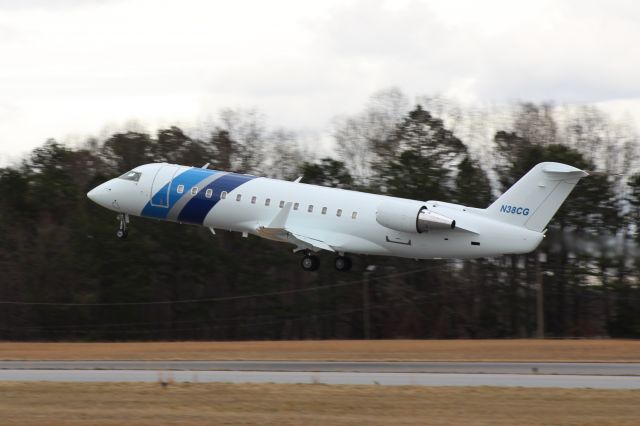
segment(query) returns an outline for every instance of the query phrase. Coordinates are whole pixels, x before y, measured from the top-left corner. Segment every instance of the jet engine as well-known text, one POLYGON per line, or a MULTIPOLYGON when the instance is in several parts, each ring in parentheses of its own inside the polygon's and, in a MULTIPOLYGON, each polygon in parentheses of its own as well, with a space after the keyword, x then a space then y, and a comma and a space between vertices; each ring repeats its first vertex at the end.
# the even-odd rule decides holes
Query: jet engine
POLYGON ((402 232, 421 233, 436 229, 455 229, 455 220, 434 212, 428 210, 426 206, 408 202, 406 203, 393 201, 382 203, 378 208, 376 212, 376 221, 381 225, 394 230, 402 232))

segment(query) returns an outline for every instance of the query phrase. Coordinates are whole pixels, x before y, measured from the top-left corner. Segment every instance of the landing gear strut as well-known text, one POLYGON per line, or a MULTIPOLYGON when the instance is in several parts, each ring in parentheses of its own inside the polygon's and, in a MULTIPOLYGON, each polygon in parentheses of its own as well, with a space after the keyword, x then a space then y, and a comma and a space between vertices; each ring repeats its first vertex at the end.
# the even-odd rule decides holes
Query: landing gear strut
POLYGON ((306 271, 314 271, 318 269, 319 265, 319 259, 317 256, 307 253, 303 258, 301 262, 301 264, 302 268, 306 271))
POLYGON ((352 262, 350 258, 346 256, 340 256, 336 257, 334 265, 335 265, 335 269, 341 272, 346 272, 350 270, 352 266, 352 262))
POLYGON ((128 235, 128 227, 127 225, 129 221, 129 219, 128 215, 124 213, 120 213, 118 216, 119 222, 119 227, 116 233, 117 238, 120 239, 126 239, 128 235))

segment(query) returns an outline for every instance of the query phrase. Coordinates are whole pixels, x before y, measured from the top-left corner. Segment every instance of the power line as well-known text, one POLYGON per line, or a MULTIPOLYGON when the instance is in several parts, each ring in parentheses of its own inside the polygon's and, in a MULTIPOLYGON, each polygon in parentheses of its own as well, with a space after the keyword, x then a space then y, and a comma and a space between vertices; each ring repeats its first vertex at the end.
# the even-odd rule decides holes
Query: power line
MULTIPOLYGON (((296 316, 276 315, 275 314, 224 318, 212 320, 215 322, 220 321, 229 321, 229 324, 214 324, 195 328, 173 327, 166 331, 185 331, 202 330, 221 329, 231 326, 231 321, 261 318, 273 318, 279 316, 282 317, 270 321, 248 322, 232 324, 236 327, 257 327, 280 324, 289 321, 295 321, 338 316, 362 312, 364 308, 359 307, 340 311, 325 311, 296 316)), ((44 331, 52 333, 60 332, 83 331, 94 328, 144 325, 157 326, 165 324, 203 324, 204 320, 181 320, 177 321, 154 321, 102 324, 69 324, 57 326, 20 326, 9 328, 0 328, 1 331, 14 331, 18 330, 31 331, 44 331)), ((391 306, 400 306, 411 305, 420 300, 445 294, 451 295, 468 289, 460 286, 459 288, 443 290, 439 289, 415 296, 408 300, 391 302, 391 306)), ((110 330, 106 329, 94 330, 100 333, 108 332, 121 333, 133 333, 156 332, 160 330, 147 328, 131 328, 127 330, 110 330)), ((390 307, 387 305, 377 304, 370 307, 371 310, 382 310, 390 307)))
MULTIPOLYGON (((99 307, 122 306, 139 306, 162 305, 220 302, 283 295, 299 293, 316 291, 333 288, 345 287, 363 283, 364 279, 347 282, 310 287, 299 289, 282 290, 270 292, 249 294, 245 295, 229 296, 210 298, 198 298, 162 301, 116 302, 92 303, 68 302, 48 302, 0 301, 0 305, 46 306, 67 307, 99 307)), ((368 280, 373 281, 401 277, 442 267, 439 265, 433 265, 428 267, 409 271, 401 272, 380 276, 371 276, 368 280)))

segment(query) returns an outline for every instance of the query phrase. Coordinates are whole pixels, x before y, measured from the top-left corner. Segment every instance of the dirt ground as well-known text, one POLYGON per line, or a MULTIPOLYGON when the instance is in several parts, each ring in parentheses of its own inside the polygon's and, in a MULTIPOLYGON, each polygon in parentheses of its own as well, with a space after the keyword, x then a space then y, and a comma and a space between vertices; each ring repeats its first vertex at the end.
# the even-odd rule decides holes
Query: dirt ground
POLYGON ((135 359, 146 360, 346 360, 435 361, 547 361, 640 362, 640 340, 384 340, 362 341, 291 341, 223 342, 166 342, 116 343, 26 343, 0 342, 0 360, 6 360, 131 360, 135 359))
POLYGON ((2 424, 31 425, 65 425, 82 424, 105 425, 135 424, 144 425, 196 424, 331 425, 525 425, 637 425, 640 418, 640 390, 602 390, 499 388, 485 387, 468 388, 452 387, 392 387, 370 386, 254 384, 171 384, 165 388, 153 383, 11 383, 0 383, 0 415, 2 424))

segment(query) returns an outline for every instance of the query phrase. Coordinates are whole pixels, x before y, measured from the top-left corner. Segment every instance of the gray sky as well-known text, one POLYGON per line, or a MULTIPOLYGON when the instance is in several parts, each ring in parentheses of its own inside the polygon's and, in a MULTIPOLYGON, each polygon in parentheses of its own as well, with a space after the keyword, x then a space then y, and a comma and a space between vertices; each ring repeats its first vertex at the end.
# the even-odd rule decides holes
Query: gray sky
POLYGON ((469 103, 502 102, 518 100, 594 103, 619 116, 625 112, 640 121, 640 1, 538 0, 534 1, 470 0, 425 1, 341 0, 233 0, 0 0, 0 162, 38 146, 48 137, 74 141, 135 119, 147 127, 196 123, 225 107, 257 108, 266 113, 270 125, 323 134, 330 132, 333 116, 358 112, 372 93, 390 86, 397 86, 410 96, 441 94, 469 103))

